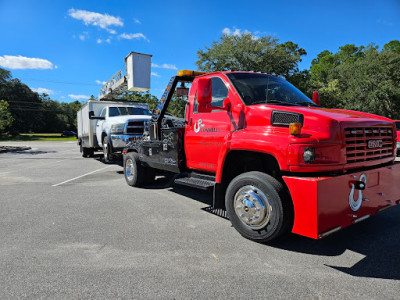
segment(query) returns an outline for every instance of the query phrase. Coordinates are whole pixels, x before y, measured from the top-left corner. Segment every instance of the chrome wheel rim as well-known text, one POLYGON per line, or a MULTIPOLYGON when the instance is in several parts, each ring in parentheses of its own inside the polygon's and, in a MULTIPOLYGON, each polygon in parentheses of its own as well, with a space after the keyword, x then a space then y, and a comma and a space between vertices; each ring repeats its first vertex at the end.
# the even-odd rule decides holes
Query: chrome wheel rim
POLYGON ((270 219, 272 211, 272 208, 268 201, 267 197, 260 189, 252 185, 248 185, 243 187, 238 190, 234 197, 234 204, 235 212, 240 221, 245 225, 255 230, 264 228, 268 223, 270 219))
POLYGON ((125 173, 126 177, 129 181, 133 180, 134 174, 134 164, 132 159, 128 158, 126 161, 125 169, 125 173))
POLYGON ((103 144, 103 151, 104 159, 106 159, 107 161, 108 157, 108 146, 107 144, 103 144))

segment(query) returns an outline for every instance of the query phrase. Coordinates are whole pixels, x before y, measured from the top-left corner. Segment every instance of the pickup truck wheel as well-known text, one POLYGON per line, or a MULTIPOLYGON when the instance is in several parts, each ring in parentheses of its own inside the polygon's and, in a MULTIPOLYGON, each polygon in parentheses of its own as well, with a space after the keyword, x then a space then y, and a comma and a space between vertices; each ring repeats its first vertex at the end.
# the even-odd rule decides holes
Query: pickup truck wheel
POLYGON ((283 189, 283 185, 273 177, 267 174, 259 172, 248 172, 235 177, 228 186, 225 199, 226 209, 231 222, 235 229, 243 236, 248 239, 259 242, 268 242, 278 237, 290 229, 293 219, 293 211, 289 197, 283 189))
POLYGON ((124 157, 124 171, 125 179, 128 185, 132 186, 137 187, 141 186, 144 182, 145 176, 145 169, 140 163, 138 154, 135 152, 128 152, 124 157))
POLYGON ((112 161, 113 159, 112 153, 112 149, 110 144, 109 141, 108 136, 105 136, 103 140, 103 149, 104 161, 107 163, 112 161))
POLYGON ((82 157, 89 157, 89 148, 83 147, 81 145, 81 149, 82 157))

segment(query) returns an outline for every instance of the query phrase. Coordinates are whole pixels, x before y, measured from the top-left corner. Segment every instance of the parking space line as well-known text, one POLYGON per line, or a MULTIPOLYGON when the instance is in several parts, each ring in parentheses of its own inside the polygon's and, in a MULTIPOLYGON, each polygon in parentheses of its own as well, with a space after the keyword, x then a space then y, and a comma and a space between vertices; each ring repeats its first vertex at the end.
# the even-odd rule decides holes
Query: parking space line
POLYGON ((111 165, 88 173, 78 176, 68 180, 62 182, 57 184, 52 185, 52 187, 59 186, 61 185, 72 181, 83 177, 97 172, 111 167, 111 165))

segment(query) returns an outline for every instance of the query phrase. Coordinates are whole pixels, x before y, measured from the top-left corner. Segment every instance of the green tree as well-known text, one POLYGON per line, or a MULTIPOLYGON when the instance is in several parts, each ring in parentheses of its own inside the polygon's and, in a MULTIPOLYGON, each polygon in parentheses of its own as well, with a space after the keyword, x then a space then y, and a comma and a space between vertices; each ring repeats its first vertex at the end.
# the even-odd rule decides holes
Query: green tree
POLYGON ((2 100, 0 100, 0 134, 4 133, 8 129, 10 128, 14 120, 11 114, 8 110, 9 105, 6 101, 2 100))
POLYGON ((41 124, 41 101, 37 93, 32 91, 27 85, 21 83, 19 79, 12 79, 9 71, 0 68, 0 99, 3 99, 8 102, 10 111, 14 120, 14 121, 9 131, 13 133, 21 132, 38 131, 41 124))
POLYGON ((328 107, 335 107, 361 111, 377 114, 396 119, 400 118, 400 52, 397 52, 396 40, 384 45, 384 49, 380 51, 378 47, 371 44, 367 46, 356 47, 355 45, 347 45, 340 47, 338 52, 334 54, 328 51, 323 51, 313 61, 310 70, 311 79, 310 84, 320 92, 322 105, 328 107))
POLYGON ((206 72, 231 70, 236 71, 251 71, 262 72, 281 76, 288 78, 298 71, 298 64, 301 60, 301 57, 307 54, 305 50, 294 43, 290 41, 283 43, 279 43, 277 39, 270 36, 266 36, 259 38, 249 33, 244 33, 240 35, 231 35, 223 34, 218 41, 214 41, 211 46, 197 52, 198 56, 198 60, 196 63, 199 69, 206 72))

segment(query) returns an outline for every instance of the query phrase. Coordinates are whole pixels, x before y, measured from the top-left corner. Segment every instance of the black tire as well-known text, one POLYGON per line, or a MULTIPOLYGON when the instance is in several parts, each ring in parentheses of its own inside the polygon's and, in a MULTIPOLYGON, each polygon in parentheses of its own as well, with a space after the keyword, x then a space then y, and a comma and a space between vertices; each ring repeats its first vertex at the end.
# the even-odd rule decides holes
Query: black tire
POLYGON ((282 184, 270 175, 260 172, 254 171, 241 174, 233 179, 227 188, 225 200, 226 210, 229 218, 234 228, 244 237, 253 241, 264 243, 277 238, 290 230, 293 223, 293 209, 291 201, 282 184))
POLYGON ((81 147, 82 151, 81 149, 82 155, 82 157, 89 157, 89 152, 90 148, 82 147, 81 145, 82 149, 81 147))
POLYGON ((88 153, 87 156, 89 157, 93 157, 94 155, 94 149, 92 148, 88 148, 87 153, 88 153))
POLYGON ((112 147, 109 141, 108 136, 105 136, 103 139, 103 152, 104 162, 108 163, 113 161, 112 148, 112 147))
POLYGON ((134 152, 130 152, 125 155, 124 156, 124 160, 123 164, 124 168, 124 176, 126 181, 128 185, 135 187, 139 187, 143 185, 146 178, 145 169, 141 164, 139 160, 139 156, 138 153, 134 152))

